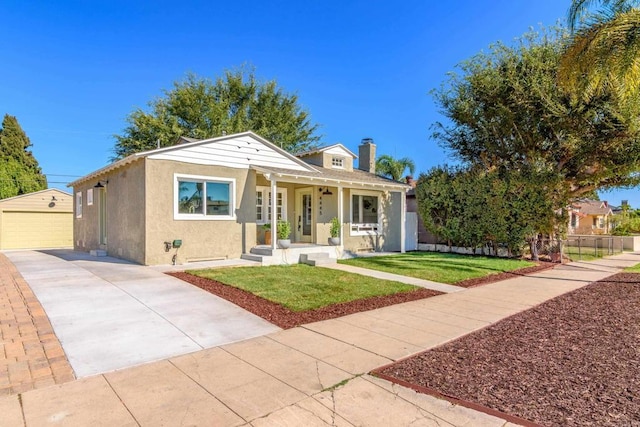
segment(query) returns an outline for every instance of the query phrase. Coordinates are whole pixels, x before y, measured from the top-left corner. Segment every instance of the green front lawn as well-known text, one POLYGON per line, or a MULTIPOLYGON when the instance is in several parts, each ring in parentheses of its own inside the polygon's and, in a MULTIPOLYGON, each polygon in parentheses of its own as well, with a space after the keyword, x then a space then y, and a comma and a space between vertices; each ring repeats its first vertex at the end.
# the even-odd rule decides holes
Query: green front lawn
POLYGON ((347 302, 365 298, 413 291, 421 288, 397 282, 382 280, 335 270, 299 265, 260 267, 239 267, 223 269, 213 269, 189 271, 189 273, 214 280, 252 293, 256 295, 284 306, 295 312, 311 310, 338 303, 347 302))
POLYGON ((412 252, 403 254, 356 258, 345 260, 339 260, 339 263, 413 277, 442 283, 453 284, 467 279, 481 277, 497 273, 515 270, 535 265, 536 263, 520 260, 443 253, 423 252, 412 252))
POLYGON ((573 246, 563 246, 563 254, 568 257, 573 261, 590 261, 607 256, 622 253, 622 251, 616 251, 611 254, 607 248, 598 248, 597 250, 593 247, 584 247, 580 248, 573 246))
POLYGON ((637 264, 631 267, 628 267, 623 271, 627 272, 636 273, 640 273, 640 264, 637 264))

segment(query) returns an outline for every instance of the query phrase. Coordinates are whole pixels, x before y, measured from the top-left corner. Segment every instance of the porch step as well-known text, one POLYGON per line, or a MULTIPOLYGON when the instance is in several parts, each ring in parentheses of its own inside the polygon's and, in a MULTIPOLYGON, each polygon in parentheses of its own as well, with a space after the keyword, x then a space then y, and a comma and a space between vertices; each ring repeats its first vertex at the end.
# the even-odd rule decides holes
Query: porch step
POLYGON ((263 257, 262 255, 258 255, 251 253, 247 254, 243 254, 241 255, 241 259, 258 262, 262 263, 263 261, 263 257))
POLYGON ((324 252, 315 253, 300 254, 300 262, 308 265, 313 266, 332 264, 336 263, 336 258, 330 258, 328 253, 324 252))
POLYGON ((273 256, 273 249, 269 247, 253 247, 250 249, 250 253, 252 254, 264 256, 273 256))

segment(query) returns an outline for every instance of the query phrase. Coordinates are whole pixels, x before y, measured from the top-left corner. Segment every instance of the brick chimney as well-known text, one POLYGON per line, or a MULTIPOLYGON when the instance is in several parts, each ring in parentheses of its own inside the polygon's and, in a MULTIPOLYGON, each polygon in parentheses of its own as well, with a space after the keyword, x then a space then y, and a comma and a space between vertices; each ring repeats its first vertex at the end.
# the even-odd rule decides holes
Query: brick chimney
POLYGON ((359 158, 358 169, 375 174, 376 150, 376 146, 373 142, 373 138, 363 138, 359 147, 359 158))

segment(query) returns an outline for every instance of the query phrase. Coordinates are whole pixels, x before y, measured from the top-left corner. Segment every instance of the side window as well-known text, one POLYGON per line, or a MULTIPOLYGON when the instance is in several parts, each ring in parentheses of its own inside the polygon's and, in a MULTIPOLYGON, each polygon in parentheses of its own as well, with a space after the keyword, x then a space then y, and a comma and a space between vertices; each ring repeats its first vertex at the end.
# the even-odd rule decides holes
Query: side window
POLYGON ((380 222, 379 213, 379 200, 378 196, 363 194, 353 194, 351 200, 351 235, 366 234, 378 231, 380 222))
MULTIPOLYGON (((271 221, 271 193, 269 187, 258 187, 256 191, 256 223, 263 224, 271 221)), ((286 219, 286 189, 278 189, 276 196, 276 217, 278 220, 282 220, 286 219)))
POLYGON ((76 195, 76 218, 82 218, 83 204, 83 193, 81 192, 77 192, 76 195))

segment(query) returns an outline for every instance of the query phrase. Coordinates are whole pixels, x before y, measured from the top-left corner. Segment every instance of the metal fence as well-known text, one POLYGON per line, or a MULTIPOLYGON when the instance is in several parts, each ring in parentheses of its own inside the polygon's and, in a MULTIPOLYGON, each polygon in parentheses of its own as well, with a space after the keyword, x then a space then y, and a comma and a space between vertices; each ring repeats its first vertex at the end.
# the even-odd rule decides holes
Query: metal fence
MULTIPOLYGON (((565 239, 538 239, 536 243, 536 247, 539 258, 543 260, 552 262, 589 260, 622 253, 625 249, 625 238, 617 236, 570 236, 565 239)), ((529 252, 528 257, 533 255, 529 252)), ((531 252, 531 248, 527 251, 531 252)))
POLYGON ((625 250, 625 238, 620 236, 571 236, 564 241, 562 254, 567 258, 574 260, 588 260, 621 253, 625 250))

